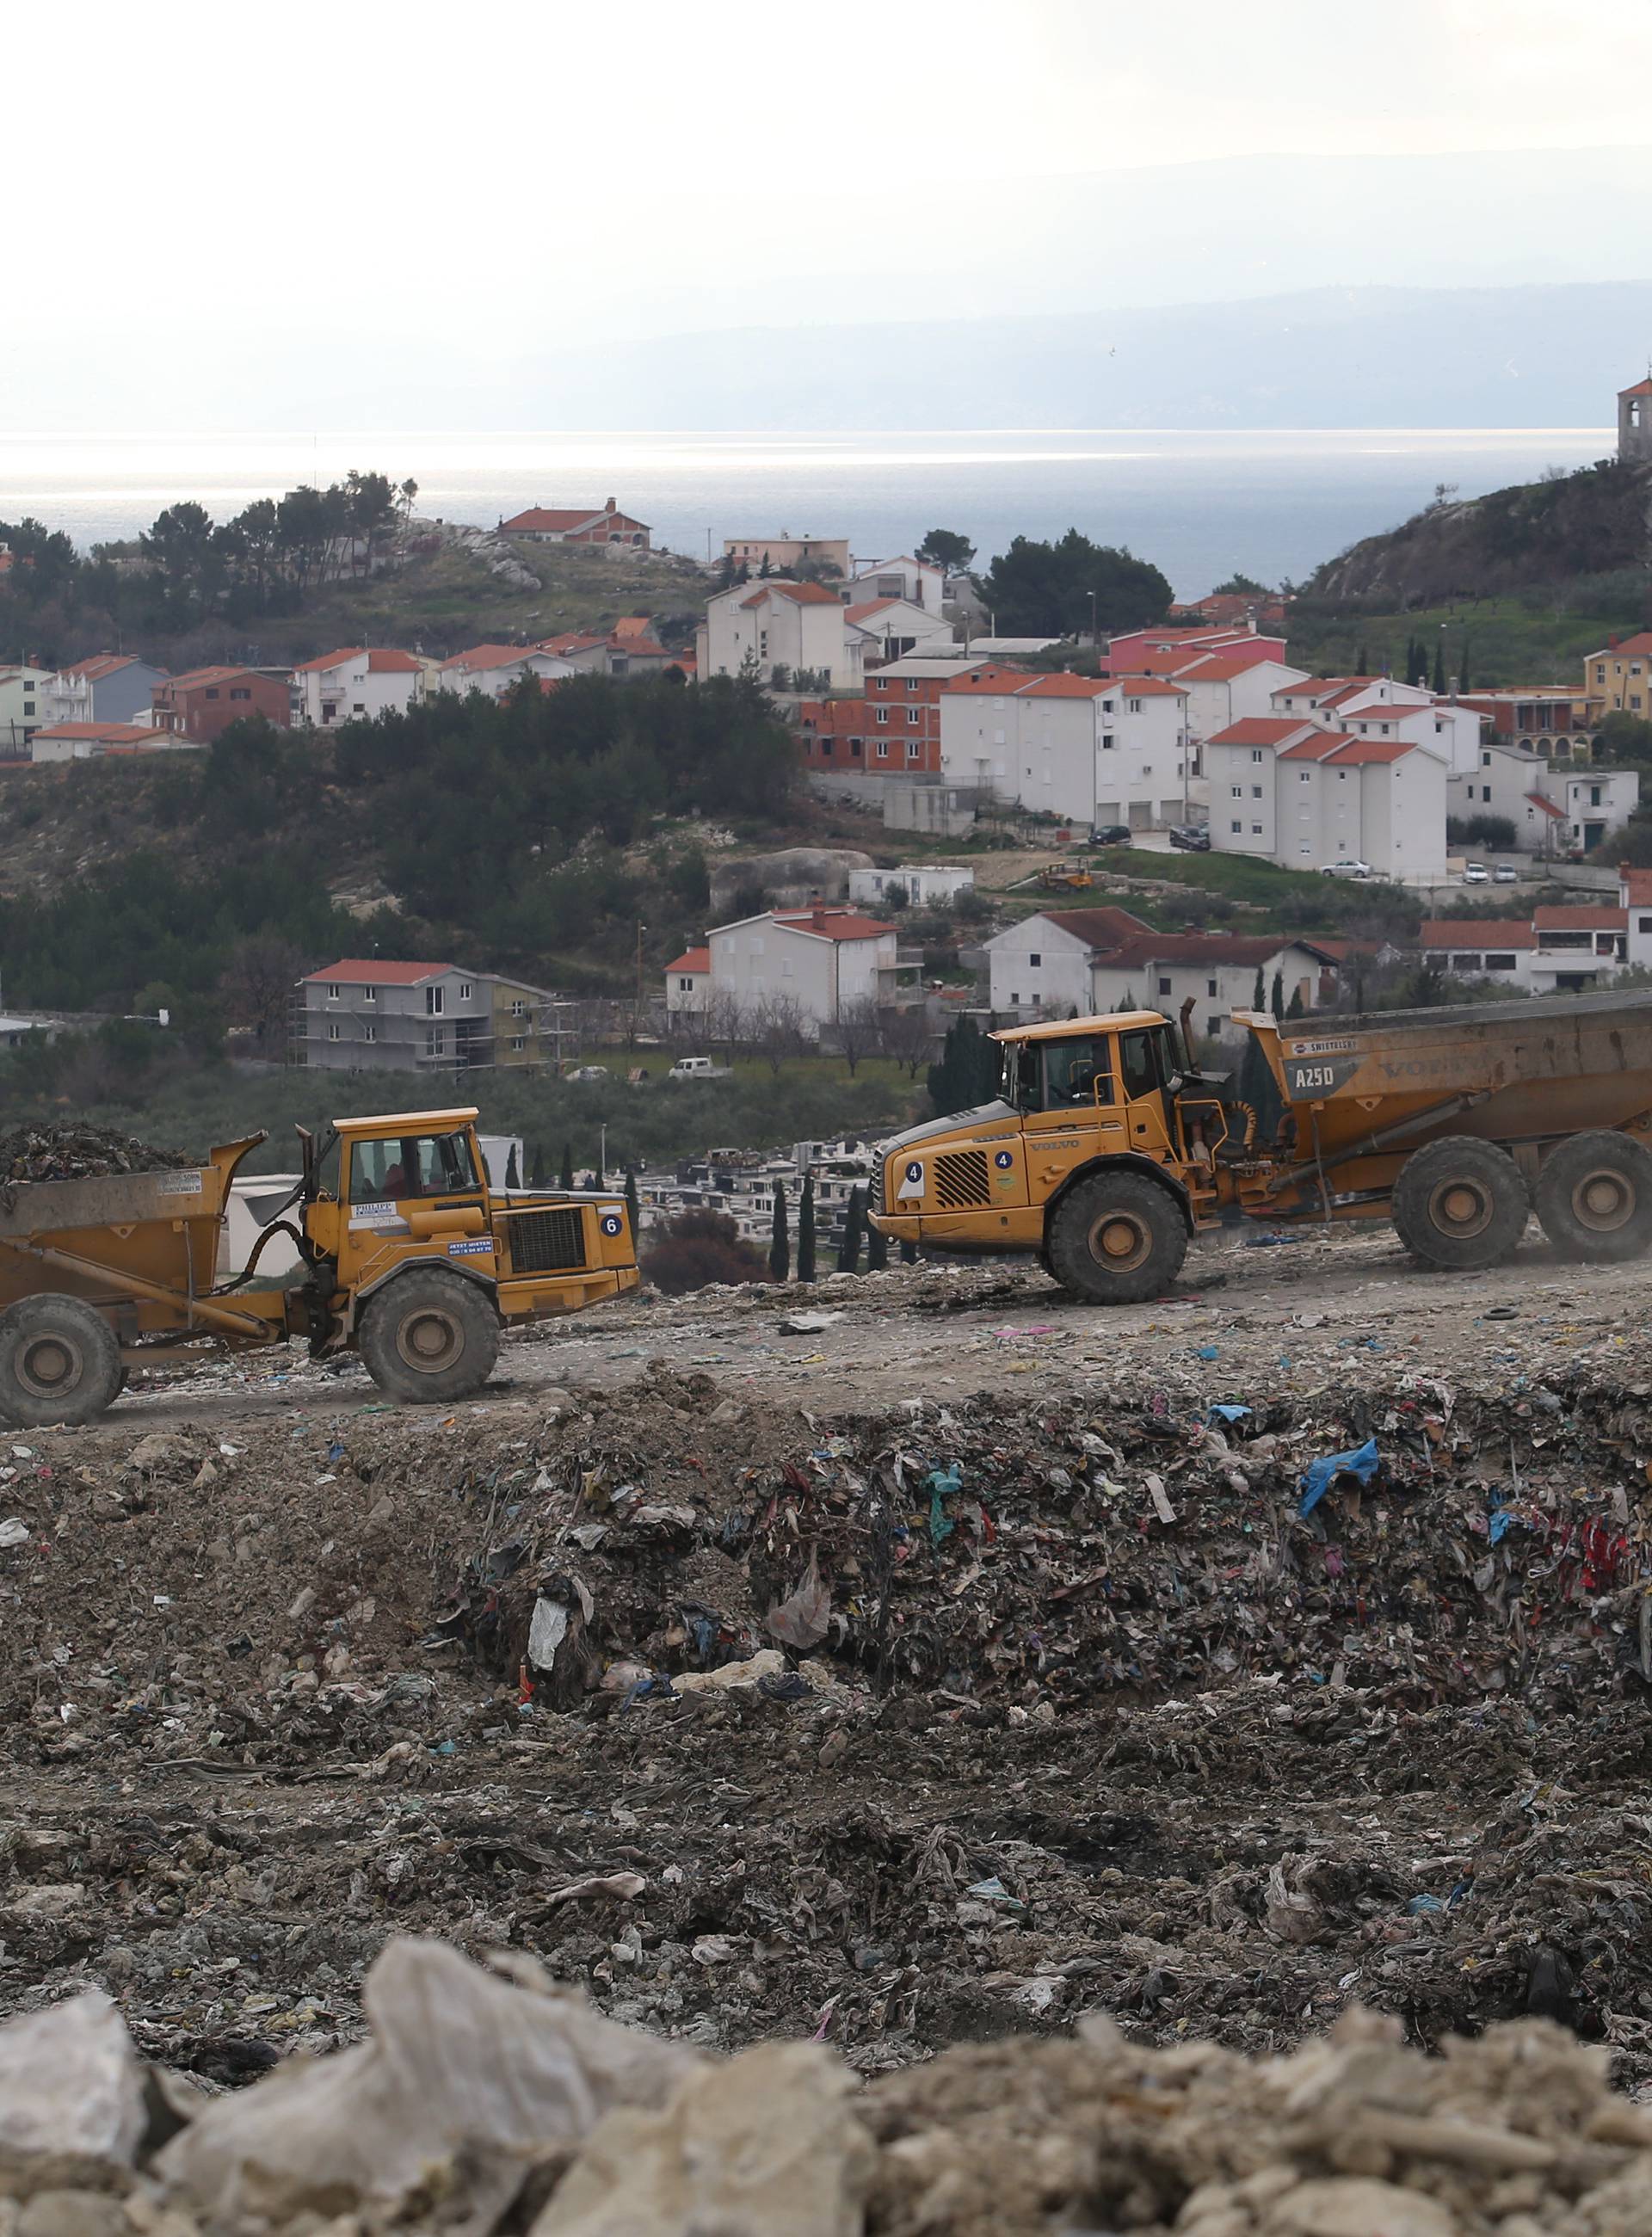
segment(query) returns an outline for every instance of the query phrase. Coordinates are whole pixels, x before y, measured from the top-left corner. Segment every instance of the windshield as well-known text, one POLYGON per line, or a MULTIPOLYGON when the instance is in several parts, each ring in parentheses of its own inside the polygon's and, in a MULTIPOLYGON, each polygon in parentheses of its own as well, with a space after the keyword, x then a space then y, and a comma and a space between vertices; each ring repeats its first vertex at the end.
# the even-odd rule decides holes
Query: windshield
POLYGON ((352 1204, 397 1201, 473 1190, 479 1185, 467 1137, 464 1133, 358 1140, 353 1144, 350 1193, 352 1204))

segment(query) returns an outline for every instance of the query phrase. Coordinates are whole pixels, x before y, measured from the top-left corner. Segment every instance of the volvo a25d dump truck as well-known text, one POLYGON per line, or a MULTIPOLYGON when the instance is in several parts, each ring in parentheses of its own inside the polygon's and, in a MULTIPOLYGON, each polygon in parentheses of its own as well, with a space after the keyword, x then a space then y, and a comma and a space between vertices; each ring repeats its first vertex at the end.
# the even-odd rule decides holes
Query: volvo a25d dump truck
POLYGON ((262 1290, 256 1285, 259 1247, 238 1279, 214 1287, 218 1241, 233 1178, 244 1158, 268 1137, 264 1132, 213 1150, 204 1167, 0 1185, 0 1415, 23 1426, 90 1422, 118 1395, 132 1366, 162 1366, 187 1347, 254 1348, 305 1336, 314 1357, 357 1351, 379 1388, 397 1399, 446 1402, 475 1392, 494 1368, 503 1328, 579 1310, 634 1287, 638 1278, 624 1202, 609 1196, 492 1191, 470 1107, 334 1120, 318 1138, 300 1129, 303 1174, 287 1208, 264 1232, 288 1236, 299 1252, 304 1278, 262 1290))
POLYGON ((1265 1093, 1241 1100, 1226 1073, 1200 1072, 1189 1063, 1178 1025, 1146 1010, 1004 1031, 1001 1099, 909 1131, 882 1146, 871 1197, 875 1223, 890 1237, 964 1252, 1035 1252, 1062 1286, 1091 1303, 1134 1303, 1160 1294, 1180 1269, 1190 1237, 1237 1217, 1269 1224, 1388 1217, 1414 1257, 1431 1267, 1477 1270, 1510 1256, 1535 1211, 1546 1237, 1567 1257, 1616 1262, 1645 1251, 1652 1233, 1652 994, 1609 993, 1280 1024, 1265 1013, 1235 1013, 1265 1061, 1265 1093))

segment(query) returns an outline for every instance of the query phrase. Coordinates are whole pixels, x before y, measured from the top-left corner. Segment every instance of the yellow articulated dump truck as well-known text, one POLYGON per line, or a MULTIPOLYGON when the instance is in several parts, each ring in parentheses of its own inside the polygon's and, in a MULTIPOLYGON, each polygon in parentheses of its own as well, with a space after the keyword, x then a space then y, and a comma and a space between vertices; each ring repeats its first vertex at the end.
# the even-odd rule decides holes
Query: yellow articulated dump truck
POLYGON ((265 1232, 287 1235, 301 1254, 303 1281, 263 1290, 256 1285, 258 1249, 238 1280, 214 1287, 219 1234, 235 1171, 266 1133, 213 1150, 204 1167, 9 1184, 0 1190, 0 1415, 20 1426, 84 1423, 98 1416, 122 1389, 130 1367, 161 1365, 186 1347, 255 1348, 306 1336, 314 1357, 357 1351, 380 1389, 400 1400, 447 1402, 475 1392, 494 1368, 502 1328, 579 1310, 637 1285, 634 1245, 623 1199, 605 1196, 492 1191, 476 1134, 473 1107, 337 1119, 317 1138, 300 1128, 303 1174, 287 1209, 265 1232))
POLYGON ((1228 1073, 1200 1072, 1189 1063, 1178 1026, 1156 1011, 1091 1017, 1005 1031, 1001 1099, 911 1130, 882 1146, 871 1204, 876 1225, 892 1237, 962 1252, 1034 1251, 1061 1285, 1091 1303, 1136 1303, 1160 1294, 1180 1269, 1190 1237, 1235 1217, 1278 1224, 1387 1217, 1414 1257, 1431 1267, 1475 1270, 1508 1257, 1534 1210, 1548 1239, 1569 1258, 1618 1262, 1642 1253, 1652 1237, 1652 994, 1608 993, 1282 1024, 1262 1013, 1235 1013, 1259 1046, 1272 1087, 1261 1112, 1232 1093, 1228 1073))

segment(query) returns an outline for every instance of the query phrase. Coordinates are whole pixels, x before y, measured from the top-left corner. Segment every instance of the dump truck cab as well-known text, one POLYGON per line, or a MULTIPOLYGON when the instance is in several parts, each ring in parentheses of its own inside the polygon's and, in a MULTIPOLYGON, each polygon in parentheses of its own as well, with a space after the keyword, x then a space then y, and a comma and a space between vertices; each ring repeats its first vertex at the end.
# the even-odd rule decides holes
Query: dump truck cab
POLYGON ((304 1135, 304 1229, 312 1277, 289 1316, 320 1356, 355 1345, 382 1386, 404 1397, 446 1397, 477 1387, 492 1368, 501 1325, 577 1310, 636 1285, 638 1277, 624 1198, 600 1191, 586 1196, 493 1191, 476 1130, 477 1109, 466 1107, 335 1119, 319 1140, 304 1135))
POLYGON ((1036 1251, 1067 1285, 1096 1302, 1128 1302, 1159 1293, 1180 1269, 1190 1232, 1214 1223, 1218 1204, 1217 1163, 1249 1142, 1249 1117, 1225 1099, 1225 1079, 1201 1076, 1188 1062, 1178 1026, 1159 1012, 1146 1010, 1014 1028, 995 1036, 1004 1049, 1001 1098, 989 1105, 909 1131, 886 1144, 873 1199, 876 1224, 895 1239, 970 1251, 1036 1251))

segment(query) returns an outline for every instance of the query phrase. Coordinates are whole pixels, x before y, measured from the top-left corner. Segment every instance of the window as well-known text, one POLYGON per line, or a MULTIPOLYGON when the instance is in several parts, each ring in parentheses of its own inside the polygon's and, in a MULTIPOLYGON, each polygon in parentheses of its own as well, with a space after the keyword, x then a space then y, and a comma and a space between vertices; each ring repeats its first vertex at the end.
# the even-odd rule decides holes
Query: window
POLYGON ((1304 770, 1298 773, 1298 782, 1305 784, 1310 782, 1312 778, 1312 770, 1304 770))
POLYGON ((376 1024, 369 1022, 363 1027, 363 1040, 367 1043, 377 1043, 377 1028, 376 1024))
POLYGON ((341 1026, 336 1020, 328 1023, 327 1036, 330 1042, 338 1042, 341 1038, 341 1026))
POLYGON ((1215 998, 1219 990, 1218 981, 1215 978, 1207 979, 1207 996, 1215 998))
POLYGON ((460 981, 458 991, 458 997, 462 1001, 467 1001, 472 999, 472 983, 460 981))
POLYGON ((1488 972, 1501 971, 1513 971, 1517 965, 1517 958, 1513 953, 1503 952, 1488 952, 1484 958, 1484 967, 1488 972))
POLYGON ((794 975, 793 960, 790 954, 782 957, 782 978, 789 978, 794 975))
POLYGON ((764 943, 762 935, 754 935, 750 938, 749 947, 750 954, 755 956, 762 956, 764 952, 764 943))
POLYGON ((1250 753, 1250 757, 1252 763, 1259 764, 1264 760, 1264 753, 1261 749, 1252 748, 1250 753))
POLYGON ((889 755, 889 748, 888 740, 880 739, 876 742, 876 757, 882 759, 887 759, 889 755))
POLYGON ((352 1145, 350 1199, 353 1204, 393 1202, 420 1195, 437 1196, 475 1190, 479 1185, 467 1138, 463 1133, 436 1136, 412 1136, 356 1142, 352 1145))
POLYGON ((426 1054, 438 1058, 445 1053, 446 1039, 444 1027, 429 1026, 426 1032, 426 1054))
POLYGON ((1104 733, 1100 740, 1101 750, 1106 751, 1113 750, 1115 742, 1113 735, 1104 733))
POLYGON ((922 710, 916 707, 909 707, 907 711, 907 723, 909 727, 913 728, 918 727, 922 720, 922 710))
POLYGON ((1243 828, 1242 822, 1234 819, 1231 823, 1231 832, 1235 835, 1242 834, 1243 828))
POLYGON ((327 986, 327 999, 330 1001, 337 1001, 341 998, 342 989, 340 983, 333 982, 327 986))
POLYGON ((526 1042, 525 1036, 515 1036, 511 1039, 509 1046, 512 1051, 515 1053, 521 1053, 525 1049, 526 1042))
POLYGON ((1133 714, 1140 714, 1143 710, 1143 701, 1138 697, 1132 697, 1127 700, 1127 711, 1133 714))
POLYGON ((887 726, 889 718, 888 709, 880 707, 876 711, 875 718, 877 724, 881 726, 887 726))
POLYGON ((1227 1016, 1211 1013, 1206 1019, 1206 1030, 1212 1035, 1218 1035, 1224 1031, 1227 1023, 1227 1016))
POLYGON ((1600 806, 1602 799, 1602 788, 1598 785, 1590 786, 1589 795, 1591 806, 1600 806))
POLYGON ((220 696, 219 690, 215 687, 206 688, 203 696, 207 701, 216 701, 220 696))
POLYGON ((694 982, 692 978, 688 976, 679 976, 677 982, 677 987, 679 992, 686 993, 692 991, 694 982))
POLYGON ((247 687, 231 687, 229 696, 232 702, 250 702, 251 695, 250 689, 247 687))
POLYGON ((917 679, 907 679, 905 687, 909 695, 917 692, 920 688, 917 679))
POLYGON ((1041 967, 1041 953, 1033 953, 1028 955, 1028 967, 1035 969, 1041 967))
POLYGON ((1239 785, 1235 785, 1231 788, 1232 796, 1236 799, 1240 799, 1244 797, 1244 788, 1239 785))
POLYGON ((1637 919, 1637 931, 1642 934, 1652 934, 1652 916, 1642 915, 1637 919))
POLYGON ((1599 663, 1596 667, 1596 675, 1597 683, 1603 684, 1606 681, 1606 669, 1604 663, 1599 663))
POLYGON ((851 738, 849 742, 850 758, 862 758, 862 741, 859 738, 851 738))
POLYGON ((909 763, 915 763, 921 761, 922 755, 922 746, 920 741, 913 740, 909 742, 907 749, 907 758, 909 763))
POLYGON ((1251 829, 1252 835, 1261 835, 1263 829, 1263 826, 1259 822, 1252 823, 1251 829))
MULTIPOLYGON (((1110 1103, 1113 1100, 1109 1048, 1106 1036, 1051 1041, 1044 1048, 1044 1088, 1041 1106, 1048 1110, 1074 1104, 1110 1103)), ((1035 1070, 1028 1086, 1036 1081, 1035 1070)))
POLYGON ((366 712, 364 703, 353 703, 353 712, 359 715, 366 712))
POLYGON ((1173 992, 1172 979, 1168 976, 1160 975, 1157 982, 1157 991, 1160 995, 1168 996, 1173 992))
POLYGON ((1253 799, 1261 799, 1263 795, 1263 788, 1259 785, 1253 785, 1251 789, 1251 795, 1253 799))
POLYGON ((527 1013, 527 1004, 524 998, 514 998, 510 1004, 510 1015, 514 1019, 525 1018, 527 1013))
POLYGON ((427 987, 426 991, 426 1005, 427 1015, 436 1016, 443 1014, 445 1005, 444 989, 439 985, 427 987))
POLYGON ((887 692, 889 686, 887 678, 880 676, 875 679, 875 689, 880 691, 887 692))

